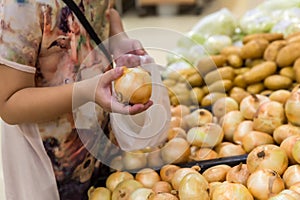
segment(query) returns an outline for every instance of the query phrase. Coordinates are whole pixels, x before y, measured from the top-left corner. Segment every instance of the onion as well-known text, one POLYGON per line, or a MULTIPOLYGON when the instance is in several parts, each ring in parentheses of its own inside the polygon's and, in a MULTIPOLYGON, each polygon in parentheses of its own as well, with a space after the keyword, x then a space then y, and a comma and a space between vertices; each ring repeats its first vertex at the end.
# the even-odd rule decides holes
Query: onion
POLYGON ((296 200, 300 199, 300 194, 297 193, 297 192, 290 190, 286 189, 284 190, 283 190, 278 194, 268 199, 269 200, 296 200))
POLYGON ((189 160, 190 150, 190 146, 188 142, 185 139, 181 138, 173 138, 173 139, 167 142, 161 149, 161 156, 163 161, 168 164, 172 163, 176 164, 179 163, 186 162, 189 160))
POLYGON ((286 119, 285 117, 284 108, 282 104, 275 101, 269 101, 261 104, 258 109, 253 119, 253 128, 254 130, 272 134, 273 132, 276 128, 284 123, 286 119))
POLYGON ((292 156, 297 163, 300 164, 300 142, 298 139, 294 144, 293 148, 292 149, 292 156))
POLYGON ((247 187, 248 189, 255 198, 260 199, 267 199, 279 193, 283 190, 285 189, 285 187, 283 179, 274 171, 270 169, 259 169, 252 173, 249 177, 247 181, 247 187))
POLYGON ((172 187, 170 183, 166 181, 159 181, 157 182, 153 185, 152 190, 156 193, 171 193, 172 189, 172 187))
POLYGON ((135 104, 140 103, 144 104, 149 101, 152 91, 152 82, 150 74, 146 71, 140 67, 132 68, 123 67, 123 75, 114 82, 114 88, 119 101, 123 103, 128 103, 135 104))
POLYGON ((124 168, 127 170, 136 170, 145 167, 147 164, 147 157, 146 153, 143 152, 138 150, 139 151, 125 152, 124 152, 123 156, 123 160, 124 168))
POLYGON ((235 166, 228 170, 226 177, 226 181, 234 183, 238 183, 242 184, 246 186, 247 184, 247 180, 250 175, 250 173, 248 169, 246 164, 240 163, 240 164, 235 166))
POLYGON ((294 185, 290 186, 290 188, 289 189, 296 192, 300 194, 300 182, 296 183, 294 185))
POLYGON ((284 150, 286 153, 288 157, 290 165, 291 164, 296 164, 297 162, 294 158, 292 154, 293 148, 295 143, 300 140, 300 135, 294 135, 290 136, 283 140, 280 145, 280 148, 284 150))
POLYGON ((250 131, 248 134, 243 137, 242 141, 242 145, 245 151, 248 153, 254 149, 255 148, 261 145, 268 144, 273 144, 274 142, 273 137, 270 135, 266 133, 257 131, 250 131))
POLYGON ((168 165, 164 165, 161 169, 160 172, 160 176, 162 180, 167 182, 171 183, 171 181, 175 173, 179 168, 180 170, 180 167, 172 164, 166 164, 168 165))
POLYGON ((112 195, 112 200, 127 200, 132 192, 139 188, 141 188, 144 186, 141 183, 135 180, 131 180, 131 179, 129 180, 125 180, 118 184, 116 188, 113 190, 112 195))
POLYGON ((179 200, 175 195, 168 193, 156 193, 151 195, 150 195, 148 199, 146 200, 179 200))
POLYGON ((209 183, 209 195, 212 200, 212 195, 215 189, 216 188, 222 184, 224 182, 213 182, 209 183))
POLYGON ((226 180, 226 178, 227 172, 232 168, 229 166, 224 164, 220 164, 209 168, 205 170, 202 174, 209 183, 214 182, 222 182, 226 180))
POLYGON ((251 94, 244 89, 239 87, 233 87, 230 91, 229 96, 234 99, 235 99, 235 100, 239 105, 241 101, 246 97, 250 95, 251 94))
POLYGON ((283 149, 282 149, 278 146, 270 144, 266 144, 268 145, 262 145, 257 147, 250 152, 248 156, 246 161, 248 169, 252 174, 255 170, 262 169, 270 169, 275 171, 280 175, 282 175, 285 170, 287 169, 288 165, 288 159, 287 155, 283 149))
POLYGON ((246 154, 246 151, 243 149, 242 145, 235 144, 231 143, 231 144, 226 145, 220 148, 219 153, 218 152, 219 157, 225 157, 241 155, 246 154))
POLYGON ((224 146, 232 144, 231 142, 223 142, 218 145, 214 147, 214 150, 219 154, 220 151, 224 146))
POLYGON ((228 141, 233 142, 233 135, 237 127, 244 119, 241 112, 239 111, 230 111, 229 113, 225 114, 222 120, 222 126, 224 133, 224 138, 228 141))
POLYGON ((191 168, 185 167, 187 168, 181 168, 177 170, 173 176, 171 182, 171 186, 172 184, 173 189, 178 190, 179 188, 180 183, 184 177, 186 175, 190 173, 195 173, 199 174, 199 170, 198 172, 195 168, 191 168))
POLYGON ((285 171, 282 177, 285 183, 286 187, 286 188, 290 188, 293 185, 299 182, 300 182, 300 165, 292 165, 288 167, 285 171))
POLYGON ((89 200, 110 200, 111 198, 111 194, 112 194, 110 190, 104 187, 98 187, 96 188, 92 187, 88 190, 88 194, 89 200))
POLYGON ((190 110, 188 106, 180 104, 176 106, 172 106, 171 109, 171 116, 174 116, 182 118, 183 117, 189 114, 190 114, 190 110))
POLYGON ((198 147, 204 147, 202 148, 209 147, 213 147, 221 143, 223 139, 224 135, 222 128, 217 124, 213 123, 207 123, 200 127, 194 127, 190 129, 187 133, 187 141, 192 145, 194 145, 198 147))
POLYGON ((155 183, 161 180, 161 179, 158 173, 154 170, 150 168, 145 168, 140 170, 139 170, 135 176, 135 180, 136 180, 143 184, 144 187, 148 188, 152 188, 155 183))
POLYGON ((163 166, 164 163, 161 157, 161 153, 160 148, 156 148, 158 149, 152 151, 148 153, 147 158, 147 163, 148 167, 153 168, 157 168, 163 166))
POLYGON ((244 136, 248 134, 249 132, 253 130, 253 121, 249 120, 245 120, 240 123, 239 124, 236 128, 236 129, 233 134, 233 141, 238 144, 242 144, 242 140, 244 136))
POLYGON ((269 99, 269 98, 265 96, 257 94, 255 96, 254 94, 246 97, 241 101, 240 106, 240 110, 242 114, 245 119, 249 119, 252 120, 254 116, 254 115, 257 111, 258 107, 263 103, 270 100, 269 99))
POLYGON ((218 117, 218 118, 223 116, 227 113, 234 110, 238 110, 239 106, 237 102, 233 98, 229 97, 222 97, 215 102, 212 107, 212 111, 214 115, 214 116, 218 117))
POLYGON ((171 129, 175 127, 181 127, 182 125, 182 118, 176 116, 172 116, 170 122, 170 127, 171 129))
POLYGON ((180 137, 186 139, 186 135, 187 135, 185 130, 179 127, 174 127, 170 129, 169 130, 167 134, 168 134, 167 136, 168 140, 170 140, 176 137, 180 137))
POLYGON ((300 93, 299 84, 292 92, 290 97, 287 100, 285 104, 285 113, 287 118, 289 122, 293 124, 293 125, 300 126, 300 102, 299 104, 300 98, 300 93))
POLYGON ((273 133, 273 137, 275 141, 277 144, 281 144, 282 141, 288 137, 292 135, 300 135, 300 128, 292 125, 293 124, 283 124, 275 129, 273 133))
POLYGON ((191 113, 187 115, 182 118, 183 122, 183 127, 186 129, 192 128, 193 127, 205 125, 207 123, 212 123, 213 119, 213 116, 211 112, 205 109, 200 108, 198 109, 197 109, 191 113))
POLYGON ((124 171, 117 171, 109 175, 107 179, 106 180, 106 187, 111 191, 113 191, 119 183, 123 182, 125 180, 130 180, 134 179, 134 176, 128 172, 124 171))
POLYGON ((178 192, 179 199, 185 200, 186 199, 196 199, 209 200, 209 195, 208 193, 209 185, 206 179, 199 173, 190 173, 184 176, 184 177, 180 182, 178 192))
POLYGON ((270 100, 275 101, 276 101, 283 104, 284 105, 289 97, 290 97, 291 93, 290 91, 282 89, 278 90, 277 90, 271 93, 269 97, 270 100))
POLYGON ((191 159, 195 161, 207 160, 214 159, 219 157, 217 152, 209 148, 199 148, 195 153, 190 156, 191 159))
POLYGON ((238 183, 234 183, 224 182, 215 188, 212 194, 212 200, 251 200, 255 199, 253 197, 247 188, 243 185, 238 183))
POLYGON ((110 162, 109 166, 111 167, 109 168, 119 171, 123 170, 124 166, 123 165, 123 159, 121 155, 114 157, 110 162))
POLYGON ((152 189, 146 188, 139 188, 135 190, 130 194, 130 195, 128 199, 129 200, 147 200, 151 194, 154 194, 154 191, 152 189))

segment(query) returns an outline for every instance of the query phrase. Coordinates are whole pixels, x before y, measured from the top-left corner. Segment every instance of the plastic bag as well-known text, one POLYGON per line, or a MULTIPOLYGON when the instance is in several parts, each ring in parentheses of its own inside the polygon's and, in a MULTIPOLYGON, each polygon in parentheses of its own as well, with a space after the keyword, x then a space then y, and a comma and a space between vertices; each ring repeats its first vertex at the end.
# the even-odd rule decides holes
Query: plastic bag
POLYGON ((164 68, 157 65, 153 63, 140 66, 145 69, 151 73, 152 81, 152 91, 151 100, 153 101, 153 105, 147 110, 139 114, 135 115, 124 115, 116 113, 111 113, 110 116, 112 130, 114 133, 120 148, 124 151, 130 151, 143 149, 147 147, 154 147, 159 145, 166 141, 167 137, 167 132, 169 128, 171 116, 170 107, 170 102, 167 90, 163 84, 161 78, 160 71, 164 68))

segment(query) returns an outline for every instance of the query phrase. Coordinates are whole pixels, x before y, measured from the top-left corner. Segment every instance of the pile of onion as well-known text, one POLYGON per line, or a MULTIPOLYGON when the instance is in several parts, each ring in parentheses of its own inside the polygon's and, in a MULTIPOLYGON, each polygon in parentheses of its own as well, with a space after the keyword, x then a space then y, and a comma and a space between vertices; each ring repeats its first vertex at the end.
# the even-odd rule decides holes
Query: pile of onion
POLYGON ((257 111, 257 110, 261 104, 267 101, 270 101, 269 98, 263 95, 258 95, 260 94, 254 95, 254 94, 246 97, 241 101, 240 106, 240 110, 242 114, 245 119, 249 119, 252 120, 254 116, 257 111))
POLYGON ((139 104, 138 103, 144 104, 149 101, 150 98, 152 93, 152 82, 150 74, 145 70, 140 67, 131 68, 123 67, 123 75, 114 82, 114 86, 115 92, 119 101, 123 103, 139 104))
POLYGON ((231 199, 236 200, 234 199, 245 200, 252 200, 254 199, 250 192, 249 191, 244 185, 237 183, 224 182, 220 184, 213 190, 212 195, 212 200, 218 200, 231 199))

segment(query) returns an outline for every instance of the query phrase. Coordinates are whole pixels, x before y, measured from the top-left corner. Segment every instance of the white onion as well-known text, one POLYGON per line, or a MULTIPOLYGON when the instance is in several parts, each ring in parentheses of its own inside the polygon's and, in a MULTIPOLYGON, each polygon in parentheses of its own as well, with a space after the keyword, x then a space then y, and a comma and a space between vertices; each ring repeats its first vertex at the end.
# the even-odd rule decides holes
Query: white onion
POLYGON ((198 109, 197 109, 191 113, 187 115, 182 118, 183 122, 182 122, 185 129, 188 129, 193 127, 205 125, 207 123, 212 123, 213 121, 213 116, 211 112, 205 109, 200 108, 198 109))
POLYGON ((292 156, 297 163, 300 164, 300 142, 298 139, 294 144, 292 150, 292 156))
POLYGON ((238 183, 233 183, 225 182, 218 185, 213 191, 211 200, 251 200, 255 199, 253 197, 247 188, 243 185, 238 183))
POLYGON ((170 140, 176 137, 180 137, 186 139, 186 135, 187 135, 185 130, 179 127, 172 127, 174 128, 170 128, 167 134, 168 134, 167 136, 168 140, 170 140))
POLYGON ((190 150, 190 146, 188 142, 185 139, 181 138, 173 138, 173 139, 167 142, 161 149, 161 156, 163 161, 167 164, 174 163, 174 164, 186 162, 189 160, 190 150))
POLYGON ((228 141, 233 142, 233 135, 235 131, 238 126, 244 119, 242 113, 239 111, 231 111, 229 112, 223 116, 222 122, 222 126, 224 133, 224 138, 228 141))
POLYGON ((290 188, 289 189, 296 192, 300 194, 300 182, 296 183, 294 185, 290 186, 290 188))
POLYGON ((231 144, 226 145, 220 148, 219 153, 218 152, 219 157, 225 157, 241 155, 246 154, 246 152, 243 148, 242 145, 236 144, 231 143, 231 144))
POLYGON ((180 104, 176 106, 172 106, 171 109, 171 116, 174 116, 182 118, 183 117, 187 115, 188 114, 190 114, 190 110, 188 106, 180 104))
POLYGON ((288 165, 288 159, 287 155, 283 149, 282 149, 278 146, 270 144, 265 144, 267 145, 262 145, 257 147, 254 149, 249 153, 246 161, 248 169, 251 173, 259 169, 269 169, 273 170, 279 174, 280 175, 282 175, 285 170, 287 169, 288 165))
POLYGON ((114 82, 114 88, 119 101, 123 103, 130 103, 134 104, 141 103, 143 104, 149 101, 150 98, 152 93, 152 82, 150 74, 146 71, 140 67, 132 68, 123 67, 123 75, 114 82))
POLYGON ((195 161, 199 161, 204 160, 214 159, 219 157, 217 152, 210 148, 200 148, 196 150, 195 153, 190 156, 191 159, 195 161))
POLYGON ((229 97, 222 97, 215 102, 212 107, 212 111, 214 115, 214 116, 218 117, 218 118, 223 116, 227 113, 234 110, 238 110, 239 106, 237 102, 233 98, 229 97))
POLYGON ((139 188, 135 190, 130 194, 130 195, 128 199, 129 200, 147 200, 151 194, 154 194, 154 191, 152 189, 146 188, 139 188))
POLYGON ((300 199, 300 194, 297 193, 297 192, 290 190, 286 189, 284 190, 283 190, 278 194, 268 199, 269 200, 296 200, 300 199))
POLYGON ((263 103, 270 100, 269 99, 269 98, 265 96, 257 94, 255 95, 250 95, 246 97, 241 101, 240 106, 240 110, 242 114, 245 119, 249 119, 252 120, 254 116, 254 115, 257 111, 258 107, 263 103))
POLYGON ((293 153, 292 155, 293 148, 295 143, 300 140, 300 135, 296 134, 297 135, 293 135, 288 137, 281 142, 280 147, 282 149, 285 151, 288 157, 290 165, 291 164, 296 164, 297 162, 294 158, 293 153))
POLYGON ((134 176, 128 172, 124 171, 117 171, 109 175, 107 179, 106 180, 106 187, 111 191, 113 191, 119 183, 120 183, 125 180, 130 180, 134 179, 134 176))
POLYGON ((135 180, 139 181, 145 188, 152 188, 155 183, 161 180, 161 179, 158 173, 154 170, 150 168, 144 168, 140 170, 139 170, 135 176, 135 180))
POLYGON ((286 119, 283 105, 281 103, 274 101, 269 101, 261 104, 258 109, 254 116, 253 121, 253 128, 254 130, 272 134, 275 129, 284 123, 286 119))
POLYGON ((300 135, 300 127, 295 126, 291 124, 283 124, 275 129, 273 133, 273 137, 275 141, 277 144, 281 144, 282 141, 288 137, 294 135, 300 135))
POLYGON ((157 182, 153 185, 152 190, 156 193, 162 193, 166 192, 167 193, 171 193, 172 189, 172 187, 170 183, 166 181, 159 181, 157 182))
POLYGON ((292 165, 288 167, 285 171, 282 177, 285 183, 286 187, 286 188, 290 188, 293 185, 299 182, 300 182, 300 165, 292 165))
POLYGON ((202 174, 209 183, 214 182, 222 182, 226 180, 226 178, 227 172, 232 168, 229 166, 224 164, 220 164, 209 168, 205 170, 202 174))
POLYGON ((253 121, 249 120, 245 120, 241 122, 236 128, 236 129, 233 134, 233 141, 238 144, 242 144, 242 140, 244 136, 248 134, 249 132, 253 130, 253 121))
POLYGON ((112 194, 110 190, 104 187, 98 187, 96 188, 92 187, 88 190, 88 194, 89 200, 110 200, 111 198, 111 194, 112 194))
POLYGON ((135 180, 131 180, 125 180, 118 184, 116 188, 113 190, 112 195, 112 200, 128 200, 129 197, 132 192, 139 188, 143 188, 143 185, 139 182, 135 180))
POLYGON ((160 176, 162 180, 167 182, 171 183, 171 181, 175 173, 179 168, 180 170, 180 167, 176 165, 170 164, 166 164, 168 165, 164 165, 161 169, 160 172, 160 176))
POLYGON ((261 145, 268 144, 274 144, 274 141, 272 136, 266 133, 257 131, 251 131, 243 137, 242 141, 242 145, 244 149, 247 153, 251 152, 253 149, 261 145))
POLYGON ((279 193, 283 190, 285 189, 284 181, 282 179, 276 172, 270 169, 259 169, 255 171, 249 176, 249 177, 247 181, 247 187, 248 189, 255 198, 260 199, 267 199, 279 193))
POLYGON ((150 195, 148 199, 146 200, 178 200, 178 199, 175 195, 168 193, 157 193, 150 195))
POLYGON ((181 168, 176 171, 173 176, 171 182, 171 186, 172 184, 173 189, 178 190, 179 188, 180 183, 184 177, 186 175, 190 173, 195 173, 199 174, 199 173, 195 168, 191 168, 185 167, 187 168, 181 168))

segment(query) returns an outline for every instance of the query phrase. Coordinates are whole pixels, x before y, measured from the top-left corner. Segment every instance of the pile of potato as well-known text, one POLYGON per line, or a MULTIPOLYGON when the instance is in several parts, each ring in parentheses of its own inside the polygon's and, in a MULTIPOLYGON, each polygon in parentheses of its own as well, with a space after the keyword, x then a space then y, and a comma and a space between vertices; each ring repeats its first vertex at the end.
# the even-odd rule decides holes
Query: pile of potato
POLYGON ((242 39, 243 46, 230 46, 226 47, 217 55, 211 55, 205 58, 200 59, 197 66, 186 69, 170 72, 163 82, 169 90, 171 105, 183 104, 188 106, 192 105, 209 106, 215 102, 219 98, 226 96, 236 97, 239 103, 244 96, 251 94, 260 94, 269 95, 274 91, 282 89, 291 90, 295 84, 300 82, 300 54, 299 50, 300 44, 300 33, 295 33, 286 37, 279 33, 263 33, 247 35, 242 39))

